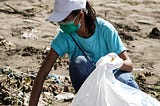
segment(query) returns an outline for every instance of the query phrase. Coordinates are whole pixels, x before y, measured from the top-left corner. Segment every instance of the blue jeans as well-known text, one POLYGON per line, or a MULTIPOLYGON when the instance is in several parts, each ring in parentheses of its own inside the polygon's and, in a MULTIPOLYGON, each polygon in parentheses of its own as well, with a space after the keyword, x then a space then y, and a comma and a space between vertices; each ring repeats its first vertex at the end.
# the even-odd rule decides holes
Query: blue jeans
MULTIPOLYGON (((71 81, 76 92, 77 92, 83 83, 89 75, 95 68, 95 65, 89 60, 84 57, 86 56, 79 56, 73 60, 70 64, 69 68, 69 72, 71 80, 71 81)), ((139 87, 135 80, 134 79, 133 75, 131 73, 124 71, 116 69, 117 70, 113 70, 113 72, 115 76, 115 78, 124 83, 137 89, 139 89, 139 87)))

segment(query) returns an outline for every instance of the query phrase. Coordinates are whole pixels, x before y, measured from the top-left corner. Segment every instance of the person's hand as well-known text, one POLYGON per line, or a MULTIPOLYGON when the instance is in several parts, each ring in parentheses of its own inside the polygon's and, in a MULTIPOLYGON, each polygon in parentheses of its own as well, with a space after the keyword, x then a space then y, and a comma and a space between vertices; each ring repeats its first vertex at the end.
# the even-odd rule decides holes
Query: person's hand
POLYGON ((116 54, 114 53, 109 53, 109 54, 100 58, 96 64, 96 66, 100 65, 104 65, 108 70, 113 70, 121 67, 122 66, 124 61, 116 54))
POLYGON ((107 68, 111 70, 113 70, 121 67, 122 66, 124 61, 115 53, 109 53, 109 54, 105 56, 109 57, 109 60, 106 64, 107 68))

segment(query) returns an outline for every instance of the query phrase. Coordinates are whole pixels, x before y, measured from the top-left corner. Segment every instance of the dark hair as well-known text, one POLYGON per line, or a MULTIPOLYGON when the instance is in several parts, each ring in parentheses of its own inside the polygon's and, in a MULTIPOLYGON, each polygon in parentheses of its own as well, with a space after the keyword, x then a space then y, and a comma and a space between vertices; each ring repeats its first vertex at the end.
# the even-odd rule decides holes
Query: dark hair
MULTIPOLYGON (((86 5, 86 9, 88 10, 83 10, 85 19, 86 26, 89 34, 93 34, 95 30, 95 23, 96 17, 96 13, 94 9, 89 3, 87 0, 86 5)), ((71 12, 71 14, 76 15, 82 10, 75 10, 71 12)))

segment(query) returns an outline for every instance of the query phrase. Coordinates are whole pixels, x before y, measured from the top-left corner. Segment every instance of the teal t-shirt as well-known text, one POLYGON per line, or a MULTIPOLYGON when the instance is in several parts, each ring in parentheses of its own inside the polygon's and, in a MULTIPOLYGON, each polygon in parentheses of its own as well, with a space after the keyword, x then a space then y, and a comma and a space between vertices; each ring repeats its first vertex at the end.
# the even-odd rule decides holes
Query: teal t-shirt
POLYGON ((105 20, 100 18, 97 18, 96 21, 96 28, 94 33, 91 37, 87 38, 83 38, 79 36, 76 32, 74 32, 69 35, 61 31, 57 34, 51 43, 51 47, 57 52, 59 56, 63 56, 66 52, 69 56, 70 61, 76 57, 83 54, 71 37, 72 36, 76 40, 79 45, 91 60, 95 63, 97 62, 99 58, 112 52, 118 54, 126 50, 126 48, 122 42, 116 30, 113 26, 112 24, 105 20))

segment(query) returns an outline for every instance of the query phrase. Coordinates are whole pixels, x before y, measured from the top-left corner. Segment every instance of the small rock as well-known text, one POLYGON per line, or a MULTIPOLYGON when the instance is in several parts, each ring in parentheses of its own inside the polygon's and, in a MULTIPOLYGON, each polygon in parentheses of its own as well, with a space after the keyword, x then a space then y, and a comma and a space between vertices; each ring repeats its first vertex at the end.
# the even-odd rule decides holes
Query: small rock
POLYGON ((139 75, 138 73, 137 79, 139 80, 146 81, 146 77, 144 73, 140 73, 139 75))
POLYGON ((148 37, 158 39, 160 39, 160 30, 159 29, 155 27, 156 28, 153 28, 149 35, 148 36, 148 37))
POLYGON ((4 40, 4 37, 2 36, 0 36, 0 41, 4 40))

